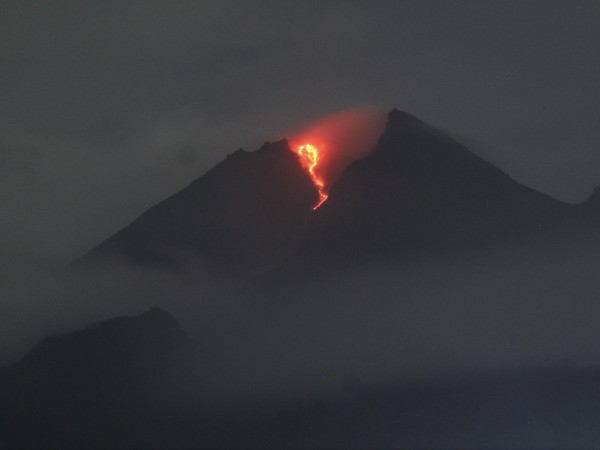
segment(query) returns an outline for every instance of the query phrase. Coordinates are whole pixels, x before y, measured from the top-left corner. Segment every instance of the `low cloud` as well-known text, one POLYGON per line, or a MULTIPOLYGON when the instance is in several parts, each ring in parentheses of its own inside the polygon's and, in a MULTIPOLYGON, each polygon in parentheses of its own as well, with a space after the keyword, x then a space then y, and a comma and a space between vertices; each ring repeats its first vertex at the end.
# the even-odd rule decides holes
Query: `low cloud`
POLYGON ((362 268, 300 285, 290 284, 276 289, 260 290, 207 273, 199 261, 187 271, 154 270, 119 264, 102 271, 67 272, 19 266, 3 272, 1 313, 2 321, 0 356, 5 363, 15 360, 46 335, 78 329, 90 323, 124 314, 136 314, 156 305, 170 310, 198 345, 198 365, 188 384, 180 386, 188 396, 225 408, 245 403, 324 395, 359 386, 376 386, 421 377, 503 368, 543 365, 567 359, 580 366, 600 362, 598 320, 600 320, 598 242, 595 235, 582 235, 544 245, 490 249, 459 257, 436 258, 425 263, 407 263, 362 268))

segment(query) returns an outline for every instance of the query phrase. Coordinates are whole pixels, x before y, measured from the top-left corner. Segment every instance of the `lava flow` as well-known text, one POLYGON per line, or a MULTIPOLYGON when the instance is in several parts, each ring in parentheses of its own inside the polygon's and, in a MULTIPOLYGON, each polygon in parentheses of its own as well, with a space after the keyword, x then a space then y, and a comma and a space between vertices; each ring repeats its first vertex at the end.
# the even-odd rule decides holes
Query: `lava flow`
POLYGON ((319 202, 313 207, 313 211, 317 209, 327 200, 328 196, 325 190, 325 185, 323 179, 317 174, 315 170, 321 158, 320 150, 317 146, 307 143, 297 147, 296 152, 300 157, 302 163, 307 169, 311 177, 314 184, 318 190, 319 196, 319 202))

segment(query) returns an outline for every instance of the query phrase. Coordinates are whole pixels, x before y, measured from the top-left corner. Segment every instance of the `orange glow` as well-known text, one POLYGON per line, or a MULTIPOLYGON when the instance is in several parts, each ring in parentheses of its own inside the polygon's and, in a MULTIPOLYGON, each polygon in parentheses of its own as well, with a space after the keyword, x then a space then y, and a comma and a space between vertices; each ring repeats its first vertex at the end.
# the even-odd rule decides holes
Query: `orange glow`
POLYGON ((297 147, 296 152, 300 157, 301 162, 307 169, 315 186, 318 190, 319 194, 319 202, 313 207, 313 211, 317 209, 327 200, 328 196, 325 190, 325 184, 323 180, 316 172, 316 168, 322 156, 321 151, 317 146, 307 143, 297 147))

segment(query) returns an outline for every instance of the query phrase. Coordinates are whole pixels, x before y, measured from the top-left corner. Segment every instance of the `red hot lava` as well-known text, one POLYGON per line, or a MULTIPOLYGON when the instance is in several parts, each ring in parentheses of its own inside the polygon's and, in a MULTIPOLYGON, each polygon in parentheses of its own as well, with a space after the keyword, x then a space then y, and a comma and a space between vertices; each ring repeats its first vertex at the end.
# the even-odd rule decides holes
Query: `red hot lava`
POLYGON ((282 136, 293 136, 290 145, 293 151, 297 153, 303 165, 309 173, 315 186, 319 192, 319 199, 313 209, 318 209, 328 198, 328 191, 334 181, 340 177, 344 169, 352 162, 367 155, 373 147, 384 127, 385 121, 387 116, 378 109, 370 107, 361 107, 342 111, 323 117, 294 130, 289 130, 282 136))
POLYGON ((302 164, 308 171, 316 188, 318 189, 319 197, 319 202, 313 207, 313 211, 317 209, 327 200, 328 196, 325 190, 325 184, 321 176, 316 173, 316 169, 322 157, 322 153, 318 146, 308 143, 295 147, 295 151, 299 156, 302 164))

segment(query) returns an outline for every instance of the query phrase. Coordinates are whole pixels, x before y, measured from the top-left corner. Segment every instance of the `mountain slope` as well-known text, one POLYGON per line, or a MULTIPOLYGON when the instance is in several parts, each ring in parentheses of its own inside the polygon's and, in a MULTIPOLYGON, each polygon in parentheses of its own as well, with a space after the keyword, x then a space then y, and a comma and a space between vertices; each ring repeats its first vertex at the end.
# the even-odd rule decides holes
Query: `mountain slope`
POLYGON ((255 152, 237 151, 186 188, 148 210, 131 224, 108 239, 85 256, 79 264, 88 264, 107 256, 121 258, 141 264, 177 265, 178 260, 188 256, 205 258, 220 267, 233 272, 259 272, 272 265, 281 258, 294 234, 310 214, 318 196, 310 178, 299 162, 298 158, 289 148, 286 140, 267 144, 255 152))
POLYGON ((293 267, 330 267, 384 256, 403 257, 434 252, 457 251, 508 238, 517 238, 544 233, 561 221, 570 220, 583 209, 564 203, 522 185, 454 140, 407 113, 395 110, 390 113, 385 130, 372 153, 350 165, 330 190, 328 201, 316 212, 303 234, 296 253, 285 263, 293 267))

